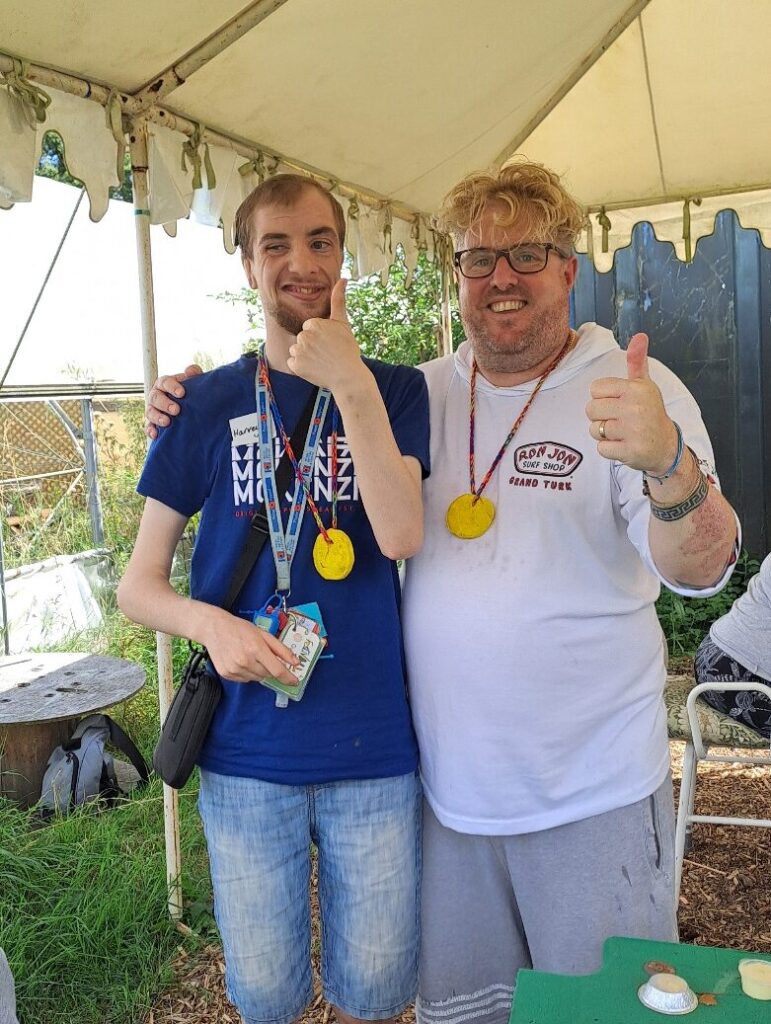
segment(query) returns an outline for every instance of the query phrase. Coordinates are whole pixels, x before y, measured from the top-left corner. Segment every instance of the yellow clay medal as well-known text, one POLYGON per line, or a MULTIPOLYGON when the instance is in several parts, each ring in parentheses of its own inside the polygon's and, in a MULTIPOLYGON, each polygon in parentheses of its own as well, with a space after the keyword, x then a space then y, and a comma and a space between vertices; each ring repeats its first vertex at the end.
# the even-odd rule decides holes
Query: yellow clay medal
POLYGON ((545 380, 556 367, 573 341, 573 332, 571 331, 565 344, 552 362, 543 373, 478 488, 475 485, 475 412, 477 363, 473 358, 470 386, 469 443, 469 469, 470 491, 455 498, 448 507, 445 521, 449 532, 460 539, 475 539, 485 534, 494 521, 496 512, 494 503, 482 494, 545 380))
POLYGON ((326 532, 328 540, 321 533, 317 536, 313 549, 313 559, 314 565, 320 576, 327 580, 342 580, 349 575, 354 565, 355 559, 353 545, 349 537, 344 531, 330 527, 326 532))
POLYGON ((355 561, 354 545, 347 533, 337 527, 338 473, 338 427, 339 413, 335 403, 332 410, 332 426, 330 435, 331 449, 332 520, 330 528, 325 529, 318 514, 315 510, 315 506, 311 505, 320 532, 314 543, 313 552, 314 566, 321 577, 330 581, 339 581, 345 579, 352 571, 355 561))
POLYGON ((495 505, 487 498, 469 493, 459 496, 450 503, 446 515, 446 525, 452 534, 461 539, 476 539, 486 532, 493 523, 495 516, 495 505))

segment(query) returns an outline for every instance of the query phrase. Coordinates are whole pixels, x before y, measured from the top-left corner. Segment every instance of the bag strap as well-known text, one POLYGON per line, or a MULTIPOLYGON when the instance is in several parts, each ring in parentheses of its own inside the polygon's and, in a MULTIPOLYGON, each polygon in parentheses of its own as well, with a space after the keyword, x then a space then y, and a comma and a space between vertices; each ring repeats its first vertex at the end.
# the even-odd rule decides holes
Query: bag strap
MULTIPOLYGON (((226 597, 222 604, 223 608, 232 611, 238 597, 269 535, 269 528, 264 503, 252 516, 246 540, 233 573, 226 597)), ((318 392, 315 388, 309 398, 292 435, 290 442, 293 450, 298 451, 303 447, 310 423, 318 392)), ((276 472, 276 491, 278 495, 284 494, 289 488, 294 472, 291 461, 285 452, 276 472)))
POLYGON ((139 785, 143 785, 149 781, 149 769, 142 755, 134 743, 124 731, 108 714, 91 714, 80 721, 69 742, 70 744, 81 739, 88 728, 104 728, 108 734, 110 744, 127 756, 138 773, 140 777, 139 785))

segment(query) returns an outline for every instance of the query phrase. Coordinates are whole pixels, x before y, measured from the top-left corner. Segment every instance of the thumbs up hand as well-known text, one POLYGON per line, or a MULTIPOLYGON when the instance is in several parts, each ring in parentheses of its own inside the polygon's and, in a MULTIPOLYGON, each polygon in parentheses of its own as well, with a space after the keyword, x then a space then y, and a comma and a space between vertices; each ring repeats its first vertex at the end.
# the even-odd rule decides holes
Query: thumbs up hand
POLYGON ((318 386, 328 388, 332 393, 344 383, 348 385, 354 382, 357 374, 364 369, 358 344, 352 332, 347 314, 345 299, 346 279, 338 279, 331 292, 329 318, 314 318, 307 320, 290 349, 287 364, 290 371, 318 386))
POLYGON ((648 361, 648 335, 636 334, 630 339, 626 354, 627 374, 625 378, 608 377, 594 380, 590 387, 591 398, 586 407, 586 414, 590 422, 589 434, 596 441, 599 454, 608 459, 619 461, 631 467, 658 476, 667 472, 675 458, 678 446, 677 431, 665 408, 659 388, 649 376, 648 361))

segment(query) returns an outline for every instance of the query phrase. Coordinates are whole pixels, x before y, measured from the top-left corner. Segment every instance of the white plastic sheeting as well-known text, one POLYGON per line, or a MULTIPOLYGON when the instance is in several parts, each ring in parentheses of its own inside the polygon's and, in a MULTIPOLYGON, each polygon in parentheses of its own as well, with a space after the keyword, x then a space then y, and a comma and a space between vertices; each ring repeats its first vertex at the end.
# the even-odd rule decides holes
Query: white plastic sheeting
MULTIPOLYGON (((80 631, 100 627, 104 618, 96 595, 108 584, 111 571, 109 553, 101 548, 72 555, 62 555, 6 571, 5 584, 10 653, 20 653, 41 647, 53 646, 80 631)), ((4 625, 0 611, 0 626, 4 625)))

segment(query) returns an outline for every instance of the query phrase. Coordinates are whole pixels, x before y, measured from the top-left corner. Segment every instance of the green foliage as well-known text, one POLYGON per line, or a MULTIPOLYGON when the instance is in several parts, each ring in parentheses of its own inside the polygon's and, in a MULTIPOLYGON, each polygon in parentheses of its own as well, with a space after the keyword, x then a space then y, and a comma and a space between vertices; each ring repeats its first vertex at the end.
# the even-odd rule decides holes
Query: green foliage
MULTIPOLYGON (((407 284, 407 269, 401 257, 397 259, 385 284, 376 276, 349 283, 346 294, 347 309, 352 326, 364 354, 388 362, 415 365, 436 357, 440 351, 440 270, 425 254, 421 254, 411 282, 407 284)), ((456 308, 452 313, 453 348, 457 347, 464 335, 456 308)))
POLYGON ((247 287, 242 287, 239 291, 235 292, 226 291, 213 296, 217 299, 224 301, 233 306, 244 305, 248 323, 249 335, 242 347, 243 352, 254 350, 261 344, 265 337, 265 322, 261 304, 257 291, 247 287))
POLYGON ((723 590, 712 598, 684 598, 663 587, 656 605, 656 610, 669 647, 670 657, 693 656, 698 646, 715 620, 730 610, 734 602, 746 589, 750 579, 759 570, 760 564, 745 551, 740 556, 733 574, 723 590))
MULTIPOLYGON (((387 362, 413 365, 430 360, 439 354, 440 308, 440 276, 438 268, 425 254, 421 254, 411 282, 407 283, 407 269, 400 253, 393 266, 389 278, 384 285, 378 275, 349 282, 346 293, 346 304, 353 331, 365 355, 387 362)), ((249 336, 243 351, 254 349, 265 338, 265 323, 258 292, 245 287, 236 292, 224 292, 214 296, 230 305, 244 305, 249 327, 249 336)), ((453 348, 457 347, 464 336, 457 309, 452 309, 453 348)))
MULTIPOLYGON (((56 131, 48 131, 43 137, 41 148, 41 154, 36 171, 36 174, 79 188, 83 188, 83 182, 71 175, 67 167, 64 140, 56 131)), ((129 156, 127 152, 124 157, 123 178, 120 186, 109 189, 110 198, 133 203, 133 195, 131 179, 131 166, 129 156)))

